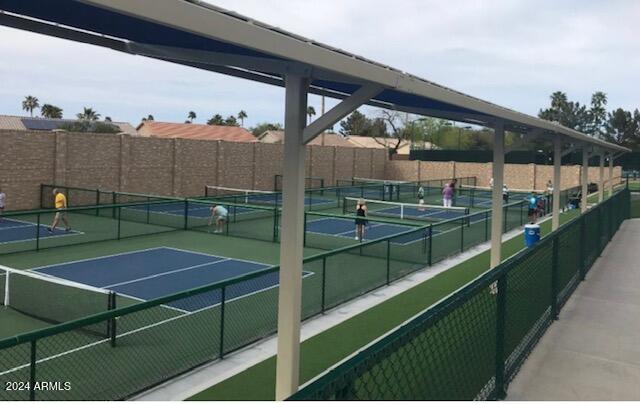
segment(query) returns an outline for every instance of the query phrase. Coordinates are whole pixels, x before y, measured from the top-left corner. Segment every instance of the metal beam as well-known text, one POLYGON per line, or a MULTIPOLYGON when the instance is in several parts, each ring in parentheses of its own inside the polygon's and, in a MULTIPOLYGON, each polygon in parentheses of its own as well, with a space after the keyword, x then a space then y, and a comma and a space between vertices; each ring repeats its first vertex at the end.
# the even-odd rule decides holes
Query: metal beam
POLYGON ((561 179, 562 144, 562 140, 559 136, 554 139, 554 169, 553 190, 552 201, 553 199, 552 210, 552 230, 554 231, 559 228, 560 220, 560 201, 561 179))
POLYGON ((613 185, 614 187, 613 181, 614 161, 614 157, 613 153, 610 153, 609 156, 609 191, 608 193, 610 198, 613 194, 613 185))
POLYGON ((377 85, 366 85, 359 89, 350 96, 342 101, 330 110, 321 116, 304 129, 303 134, 303 142, 307 144, 323 131, 336 123, 382 91, 384 87, 377 85))
POLYGON ((494 182, 492 192, 491 240, 491 268, 495 267, 499 265, 501 261, 501 247, 503 224, 503 207, 502 190, 504 182, 504 162, 505 158, 504 149, 504 123, 501 121, 497 121, 494 128, 493 165, 493 176, 494 182))
POLYGON ((284 154, 283 164, 282 225, 280 248, 279 296, 278 303, 278 344, 276 379, 276 400, 284 400, 299 389, 299 363, 303 248, 304 225, 305 157, 306 152, 302 135, 306 120, 308 78, 299 75, 289 74, 286 77, 284 154))

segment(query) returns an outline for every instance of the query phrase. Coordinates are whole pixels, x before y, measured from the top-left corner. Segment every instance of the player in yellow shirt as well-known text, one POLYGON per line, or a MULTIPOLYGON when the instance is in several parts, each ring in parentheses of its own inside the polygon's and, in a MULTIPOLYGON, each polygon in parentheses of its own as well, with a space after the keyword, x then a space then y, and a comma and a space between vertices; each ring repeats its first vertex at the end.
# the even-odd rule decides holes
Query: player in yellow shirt
POLYGON ((49 233, 53 233, 60 220, 62 220, 66 227, 65 229, 67 232, 72 231, 68 222, 65 209, 67 208, 67 200, 65 195, 57 189, 53 190, 55 208, 57 211, 55 215, 54 220, 52 224, 48 229, 49 233))

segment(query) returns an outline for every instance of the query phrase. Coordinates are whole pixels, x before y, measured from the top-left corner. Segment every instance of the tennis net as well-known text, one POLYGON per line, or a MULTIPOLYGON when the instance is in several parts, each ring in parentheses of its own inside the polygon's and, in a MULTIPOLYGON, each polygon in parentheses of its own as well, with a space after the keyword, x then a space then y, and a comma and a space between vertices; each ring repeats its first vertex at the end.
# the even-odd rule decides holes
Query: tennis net
POLYGON ((208 185, 205 188, 205 197, 212 199, 228 201, 234 203, 241 203, 259 205, 264 205, 277 206, 281 204, 281 193, 271 191, 255 190, 208 185))
MULTIPOLYGON (((57 278, 33 271, 26 271, 0 266, 0 280, 2 303, 3 305, 27 316, 43 321, 56 324, 74 320, 110 310, 115 309, 116 302, 115 293, 107 290, 57 278)), ((105 337, 109 335, 110 323, 105 322, 88 326, 83 330, 105 337)))
POLYGON ((456 207, 446 208, 441 206, 404 203, 358 198, 345 197, 343 201, 343 213, 356 214, 358 202, 363 200, 368 210, 368 215, 373 216, 390 217, 394 218, 418 220, 432 222, 437 222, 464 217, 469 214, 469 208, 461 207, 456 207))

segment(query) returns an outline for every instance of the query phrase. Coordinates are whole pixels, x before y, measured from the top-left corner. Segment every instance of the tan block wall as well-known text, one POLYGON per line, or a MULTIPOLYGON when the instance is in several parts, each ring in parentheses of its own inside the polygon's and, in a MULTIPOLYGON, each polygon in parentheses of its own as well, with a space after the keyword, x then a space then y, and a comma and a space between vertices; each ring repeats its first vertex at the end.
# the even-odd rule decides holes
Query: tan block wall
POLYGON ((420 165, 415 161, 406 161, 395 160, 391 161, 387 161, 384 179, 396 180, 417 181, 421 180, 420 179, 420 165))
POLYGON ((0 186, 7 195, 7 210, 39 208, 40 192, 40 183, 50 184, 55 182, 55 169, 54 160, 56 145, 56 137, 49 134, 33 133, 26 136, 17 132, 0 131, 0 186))
POLYGON ((123 191, 142 193, 148 193, 162 195, 173 195, 174 139, 161 139, 137 137, 131 137, 130 142, 130 160, 128 174, 128 186, 123 191))
POLYGON ((354 164, 355 162, 354 171, 354 176, 362 178, 372 178, 372 151, 375 149, 354 148, 355 155, 354 164))
POLYGON ((331 186, 335 184, 334 171, 334 156, 336 148, 334 147, 320 146, 310 146, 308 154, 310 163, 311 171, 310 176, 324 178, 324 182, 325 186, 331 186))
MULTIPOLYGON (((138 137, 128 135, 55 133, 0 131, 0 185, 7 194, 7 210, 33 209, 39 207, 41 183, 111 190, 181 196, 197 196, 203 194, 205 185, 222 185, 238 188, 273 189, 275 174, 282 174, 283 144, 241 143, 178 139, 162 139, 138 137)), ((340 148, 331 146, 312 146, 307 148, 306 170, 308 175, 325 178, 325 186, 334 185, 336 179, 349 179, 353 176, 415 181, 470 176, 478 177, 480 185, 488 185, 492 164, 388 160, 385 149, 340 148)), ((552 166, 505 165, 506 183, 512 188, 543 188, 552 173, 552 166)), ((579 185, 580 166, 566 166, 562 172, 562 189, 579 185)), ((590 182, 598 182, 598 167, 590 167, 589 172, 590 182)), ((621 167, 615 167, 614 178, 621 175, 621 167)), ((608 179, 608 167, 604 176, 608 179)), ((93 200, 83 201, 91 204, 93 200)))
POLYGON ((459 162, 455 162, 455 177, 461 178, 466 177, 476 177, 477 181, 476 185, 481 186, 489 186, 490 180, 492 176, 492 165, 489 163, 479 163, 459 162))
POLYGON ((336 150, 334 164, 335 180, 347 180, 351 179, 354 175, 354 148, 340 148, 336 147, 336 150))
POLYGON ((432 162, 422 161, 419 163, 420 171, 420 180, 423 181, 433 179, 452 179, 455 175, 455 162, 432 162))

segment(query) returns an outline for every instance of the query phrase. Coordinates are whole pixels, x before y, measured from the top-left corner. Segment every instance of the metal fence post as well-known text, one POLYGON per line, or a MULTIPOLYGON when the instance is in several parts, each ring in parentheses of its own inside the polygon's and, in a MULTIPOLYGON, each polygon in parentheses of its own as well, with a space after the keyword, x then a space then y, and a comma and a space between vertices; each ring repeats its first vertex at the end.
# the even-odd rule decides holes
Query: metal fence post
POLYGON ((428 241, 428 265, 432 267, 433 260, 432 262, 433 256, 432 252, 433 242, 433 224, 429 224, 428 241))
POLYGON ((464 235, 465 219, 463 218, 461 219, 460 230, 460 249, 461 253, 464 252, 464 235))
POLYGON ((389 285, 390 283, 390 262, 391 244, 390 240, 392 239, 387 239, 387 243, 386 262, 386 284, 389 285))
POLYGON ((489 224, 489 211, 485 211, 485 221, 484 219, 485 225, 485 241, 488 241, 489 236, 488 232, 489 224))
POLYGON ((496 399, 503 399, 506 397, 505 376, 505 335, 506 313, 506 274, 504 274, 497 280, 496 321, 496 346, 495 369, 495 395, 496 399))
POLYGON ((121 236, 121 207, 119 206, 115 209, 117 209, 117 239, 120 240, 121 236))
POLYGON ((41 218, 41 213, 38 213, 37 216, 36 238, 36 251, 39 251, 40 242, 40 238, 41 218))
POLYGON ((585 272, 586 262, 586 224, 585 215, 582 215, 580 222, 580 264, 579 268, 580 274, 580 280, 583 281, 585 280, 585 276, 586 270, 585 272))
POLYGON ((220 333, 219 344, 220 358, 222 359, 224 355, 224 334, 225 312, 226 289, 224 285, 221 290, 221 295, 220 318, 220 333))
POLYGON ((323 314, 325 313, 326 285, 326 257, 325 255, 322 259, 322 278, 321 299, 321 313, 323 314))
POLYGON ((559 245, 559 237, 556 233, 553 240, 552 251, 551 283, 551 314, 553 320, 557 320, 559 312, 557 302, 558 304, 558 283, 559 257, 558 253, 559 245))
POLYGON ((184 230, 187 230, 188 228, 188 214, 189 210, 188 199, 185 198, 184 201, 184 230))
POLYGON ((278 240, 278 233, 279 219, 278 221, 279 212, 277 208, 274 208, 274 219, 273 238, 273 242, 277 242, 278 240))
POLYGON ((30 346, 30 368, 29 391, 29 397, 30 401, 35 401, 36 373, 36 364, 37 360, 36 351, 36 340, 32 340, 30 346))

